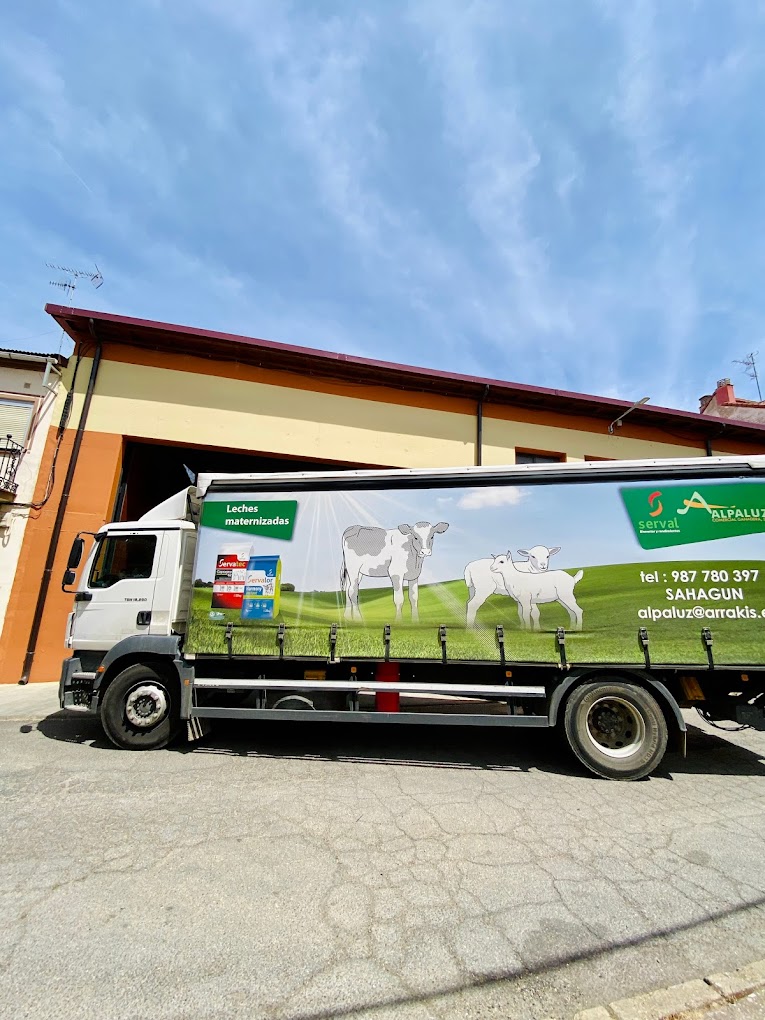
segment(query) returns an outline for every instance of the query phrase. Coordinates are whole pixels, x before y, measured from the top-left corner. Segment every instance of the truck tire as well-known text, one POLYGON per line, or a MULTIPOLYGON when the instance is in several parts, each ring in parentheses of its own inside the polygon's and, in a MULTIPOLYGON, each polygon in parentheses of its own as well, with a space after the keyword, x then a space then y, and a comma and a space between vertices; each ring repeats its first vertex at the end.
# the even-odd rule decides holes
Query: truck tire
POLYGON ((163 748, 168 745, 177 734, 180 728, 179 696, 178 683, 172 681, 149 665, 139 663, 126 668, 113 679, 107 688, 101 704, 101 721, 107 736, 118 747, 130 750, 147 750, 163 748))
POLYGON ((638 686, 614 680, 610 682, 589 682, 573 690, 566 703, 564 727, 569 744, 575 754, 588 769, 605 778, 619 780, 635 780, 647 776, 657 767, 666 750, 668 735, 666 720, 659 704, 649 692, 638 686))

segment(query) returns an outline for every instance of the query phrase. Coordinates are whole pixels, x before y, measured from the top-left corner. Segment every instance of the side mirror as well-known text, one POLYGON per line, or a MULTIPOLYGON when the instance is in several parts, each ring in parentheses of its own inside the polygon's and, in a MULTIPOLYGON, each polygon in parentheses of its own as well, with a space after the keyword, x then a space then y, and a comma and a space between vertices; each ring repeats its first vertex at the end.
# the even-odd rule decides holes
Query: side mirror
POLYGON ((67 569, 64 574, 62 582, 62 590, 66 590, 68 586, 72 585, 76 579, 76 572, 72 569, 67 569))
MULTIPOLYGON (((84 548, 84 539, 78 535, 73 541, 68 560, 67 567, 67 573, 74 571, 79 565, 81 561, 84 548)), ((73 583, 74 578, 73 574, 71 580, 63 582, 67 584, 73 583)))

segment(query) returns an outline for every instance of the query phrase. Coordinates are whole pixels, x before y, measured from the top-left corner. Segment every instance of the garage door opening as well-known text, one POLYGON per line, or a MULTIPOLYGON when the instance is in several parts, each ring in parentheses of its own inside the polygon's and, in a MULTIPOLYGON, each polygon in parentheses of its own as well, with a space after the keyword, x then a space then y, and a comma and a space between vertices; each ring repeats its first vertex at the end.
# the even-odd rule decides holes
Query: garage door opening
POLYGON ((223 451, 206 447, 191 447, 133 441, 126 441, 121 478, 116 498, 112 519, 126 521, 135 520, 166 499, 190 484, 198 474, 212 472, 231 473, 348 470, 373 466, 311 459, 307 460, 270 456, 264 453, 223 451))

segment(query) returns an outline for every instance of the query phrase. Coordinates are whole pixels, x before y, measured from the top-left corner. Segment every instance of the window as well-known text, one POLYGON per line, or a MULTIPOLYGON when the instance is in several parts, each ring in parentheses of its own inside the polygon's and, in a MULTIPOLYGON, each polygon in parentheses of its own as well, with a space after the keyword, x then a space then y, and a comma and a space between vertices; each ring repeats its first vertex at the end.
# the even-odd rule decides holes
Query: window
POLYGON ((516 449, 515 456, 515 464, 535 464, 558 463, 565 461, 564 455, 558 454, 551 454, 527 451, 520 450, 516 449))
POLYGON ((89 588, 107 588, 124 579, 143 579, 151 576, 156 544, 156 535, 144 536, 113 536, 102 540, 90 574, 89 588))
POLYGON ((25 445, 27 439, 35 405, 33 401, 0 396, 0 439, 5 439, 10 434, 12 440, 21 446, 25 445))

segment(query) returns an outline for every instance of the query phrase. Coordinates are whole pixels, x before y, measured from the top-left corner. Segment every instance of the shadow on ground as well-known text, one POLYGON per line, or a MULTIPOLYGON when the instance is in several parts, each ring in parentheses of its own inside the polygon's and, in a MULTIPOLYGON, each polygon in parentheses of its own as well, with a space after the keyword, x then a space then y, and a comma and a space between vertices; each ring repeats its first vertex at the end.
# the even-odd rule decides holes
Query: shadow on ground
MULTIPOLYGON (((558 730, 500 730, 451 727, 437 730, 427 726, 405 726, 393 733, 391 727, 376 729, 367 725, 320 723, 311 724, 217 721, 213 730, 201 740, 191 744, 180 742, 164 753, 317 760, 437 768, 527 772, 533 770, 555 774, 592 777, 574 757, 558 730)), ((687 757, 670 750, 651 778, 670 780, 681 774, 716 775, 765 775, 765 742, 761 753, 742 747, 726 737, 689 724, 687 757)), ((99 722, 92 717, 59 711, 39 722, 36 729, 49 739, 86 745, 97 751, 118 751, 105 736, 99 722)), ((32 731, 32 726, 21 726, 22 733, 32 731)))

